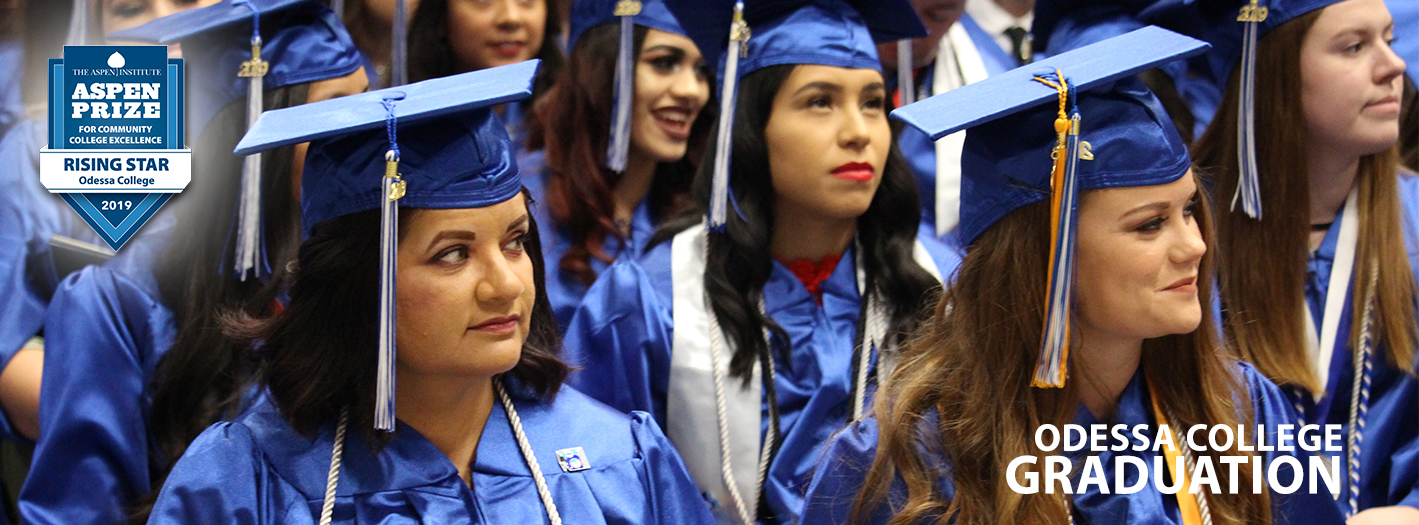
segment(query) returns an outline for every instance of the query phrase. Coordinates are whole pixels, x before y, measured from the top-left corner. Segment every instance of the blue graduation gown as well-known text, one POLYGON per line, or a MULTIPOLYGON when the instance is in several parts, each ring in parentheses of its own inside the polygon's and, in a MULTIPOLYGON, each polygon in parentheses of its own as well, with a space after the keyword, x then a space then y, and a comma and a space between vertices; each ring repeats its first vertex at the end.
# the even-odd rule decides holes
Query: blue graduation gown
POLYGON ((24 120, 11 129, 0 143, 0 184, 8 190, 0 193, 0 223, 6 226, 0 230, 0 367, 4 366, 26 341, 37 333, 42 326, 46 309, 59 278, 55 273, 50 255, 49 237, 56 234, 93 242, 99 242, 96 234, 57 195, 51 194, 41 185, 38 170, 38 153, 46 145, 44 121, 24 120))
MULTIPOLYGON (((534 206, 534 216, 538 224, 546 270, 546 291, 560 330, 565 330, 590 286, 569 273, 559 270, 560 260, 573 245, 566 229, 557 226, 552 218, 550 209, 545 200, 545 175, 542 150, 521 153, 517 159, 524 186, 540 205, 534 206)), ((649 210, 648 199, 641 202, 633 212, 630 238, 624 241, 613 236, 603 239, 602 251, 617 258, 624 253, 640 254, 654 232, 657 225, 649 210)), ((592 256, 588 261, 592 269, 599 276, 612 265, 592 256)))
POLYGON ((125 519, 127 507, 149 492, 149 441, 146 421, 150 401, 145 392, 157 365, 177 334, 172 312, 162 304, 152 272, 153 261, 162 251, 175 222, 170 211, 160 212, 115 256, 102 266, 91 266, 69 276, 59 285, 45 320, 46 344, 40 402, 40 431, 30 471, 21 492, 19 506, 23 522, 34 524, 116 523, 125 519))
MULTIPOLYGON (((765 310, 787 333, 792 342, 791 363, 779 363, 775 379, 782 444, 769 469, 765 486, 769 507, 782 523, 797 523, 807 485, 824 443, 847 423, 851 407, 852 359, 860 307, 853 250, 849 248, 828 280, 821 285, 823 306, 819 306, 792 272, 776 261, 764 290, 765 310)), ((653 246, 640 258, 623 258, 600 276, 575 314, 565 337, 566 360, 581 369, 568 378, 572 386, 621 411, 650 411, 662 424, 675 415, 666 413, 674 324, 670 241, 653 246)), ((955 252, 926 237, 925 243, 942 275, 949 275, 959 263, 955 252)), ((762 396, 760 440, 768 429, 768 396, 762 396)), ((682 450, 687 455, 698 451, 682 450)))
MULTIPOLYGON (((515 400, 519 417, 561 517, 567 524, 710 524, 714 523, 680 459, 653 420, 644 413, 620 414, 571 389, 563 388, 552 404, 531 400, 515 400), (563 472, 557 461, 557 450, 582 446, 591 468, 578 472, 563 472)), ((547 515, 501 404, 495 403, 477 449, 470 490, 445 455, 413 429, 401 423, 390 444, 374 454, 360 432, 347 432, 334 512, 334 523, 464 523, 519 524, 548 523, 547 515)), ((334 424, 327 425, 312 438, 299 435, 281 417, 275 403, 266 398, 237 420, 213 425, 195 440, 164 484, 149 523, 270 523, 313 524, 319 521, 333 446, 334 424)))
MULTIPOLYGON (((852 506, 875 456, 879 430, 876 417, 868 417, 854 424, 832 442, 813 480, 803 521, 817 525, 847 523, 852 506)), ((1084 492, 1073 495, 1074 522, 1082 524, 1182 524, 1176 497, 1162 494, 1154 484, 1153 461, 1157 454, 1150 449, 1140 452, 1131 450, 1097 452, 1105 478, 1112 491, 1117 458, 1126 454, 1141 458, 1149 468, 1147 486, 1133 494, 1102 494, 1096 485, 1089 485, 1084 492)), ((1306 486, 1290 495, 1270 492, 1274 524, 1341 524, 1344 520, 1321 483, 1321 494, 1309 494, 1306 486)), ((1276 443, 1276 424, 1295 423, 1295 413, 1280 389, 1248 365, 1241 364, 1255 417, 1255 424, 1268 425, 1268 443, 1276 443)), ((1149 394, 1140 369, 1123 392, 1116 407, 1113 424, 1150 425, 1150 435, 1157 433, 1149 394)), ((923 447, 923 456, 928 465, 940 472, 938 486, 943 497, 949 499, 955 494, 948 459, 942 454, 923 447)), ((924 443, 940 443, 935 430, 938 415, 933 408, 921 425, 924 443)), ((906 500, 906 488, 899 476, 889 492, 888 500, 898 505, 906 500)), ((1267 466, 1283 454, 1297 457, 1304 466, 1309 452, 1273 452, 1263 452, 1267 466)), ((1074 423, 1084 425, 1099 423, 1081 403, 1074 423)), ((886 523, 892 514, 880 507, 868 517, 867 523, 886 523)), ((1283 486, 1292 483, 1291 469, 1280 468, 1277 476, 1283 486)), ((1125 487, 1137 484, 1137 471, 1129 467, 1125 487)), ((1083 468, 1082 457, 1072 458, 1075 469, 1083 468)))
MULTIPOLYGON (((915 178, 922 209, 922 232, 935 232, 936 182, 937 161, 934 141, 921 131, 911 126, 904 126, 898 136, 898 147, 910 165, 915 178)), ((968 15, 963 15, 958 23, 964 27, 975 45, 990 77, 1015 68, 1014 58, 1009 55, 968 15)), ((918 100, 930 95, 934 80, 935 67, 927 67, 918 100)))
POLYGON ((23 75, 18 73, 24 69, 24 48, 22 39, 13 38, 0 42, 0 67, 0 71, 5 71, 6 75, 0 75, 0 136, 23 118, 22 81, 23 75))
MULTIPOLYGON (((1359 509, 1395 505, 1419 506, 1419 380, 1386 359, 1384 348, 1375 348, 1369 409, 1363 433, 1361 456, 1359 509)), ((1354 374, 1354 355, 1348 348, 1356 315, 1352 307, 1354 289, 1347 293, 1336 338, 1337 344, 1329 363, 1329 377, 1326 393, 1317 403, 1311 395, 1288 390, 1286 395, 1305 410, 1305 418, 1309 423, 1344 425, 1348 436, 1350 407, 1354 374)), ((1322 326, 1321 314, 1324 310, 1342 219, 1338 216, 1320 246, 1307 262, 1306 297, 1315 326, 1322 326)), ((1403 209, 1401 219, 1404 224, 1411 270, 1419 278, 1419 177, 1401 174, 1398 179, 1403 209)), ((1339 503, 1344 508, 1348 508, 1348 486, 1343 489, 1339 503)))

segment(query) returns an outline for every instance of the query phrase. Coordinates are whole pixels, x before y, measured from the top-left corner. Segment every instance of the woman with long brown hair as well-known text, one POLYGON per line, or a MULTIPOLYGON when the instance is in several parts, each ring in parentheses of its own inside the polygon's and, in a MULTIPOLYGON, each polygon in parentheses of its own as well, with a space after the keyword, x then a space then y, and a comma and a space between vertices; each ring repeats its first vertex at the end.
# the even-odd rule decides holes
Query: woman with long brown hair
POLYGON ((710 96, 710 72, 697 47, 662 1, 642 0, 639 12, 617 16, 618 0, 578 0, 573 4, 569 62, 528 121, 528 153, 519 159, 527 186, 539 201, 538 214, 548 231, 544 239, 545 254, 553 269, 548 276, 548 294, 560 325, 565 327, 590 285, 622 253, 639 254, 657 226, 689 205, 690 183, 712 119, 705 109, 710 96), (616 74, 619 66, 630 72, 626 80, 616 74), (624 34, 626 17, 632 22, 630 34, 624 34))
MULTIPOLYGON (((1390 523, 1419 523, 1419 386, 1415 377, 1416 347, 1419 343, 1414 253, 1419 249, 1419 179, 1398 165, 1397 155, 1404 63, 1388 46, 1397 32, 1383 0, 1274 1, 1258 30, 1253 71, 1246 71, 1250 50, 1241 50, 1243 64, 1218 76, 1232 75, 1219 111, 1195 149, 1199 169, 1216 180, 1220 288, 1224 331, 1227 344, 1284 390, 1306 422, 1345 425, 1344 486, 1336 497, 1341 509, 1358 522, 1375 519, 1390 523), (1257 209, 1228 206, 1235 194, 1254 193, 1257 209), (1247 133, 1247 122, 1254 122, 1256 133, 1247 133)), ((1234 56, 1240 23, 1231 21, 1209 36, 1223 58, 1234 56)))
MULTIPOLYGON (((1325 495, 1254 493, 1252 469, 1216 469, 1215 486, 1199 482, 1178 465, 1220 465, 1222 456, 1256 457, 1246 448, 1256 437, 1207 448, 1184 447, 1184 429, 1197 425, 1263 425, 1272 443, 1279 423, 1295 422, 1278 389, 1251 368, 1226 358, 1217 341, 1210 308, 1210 216, 1182 141, 1157 99, 1131 74, 1203 49, 1200 42, 1156 28, 1145 28, 903 108, 894 114, 936 137, 970 126, 963 155, 964 191, 960 239, 968 251, 953 283, 907 349, 870 415, 834 440, 810 487, 804 523, 1049 523, 1180 523, 1251 524, 1279 522, 1340 523, 1335 507, 1325 495), (1040 438, 1041 427, 1070 425, 1123 425, 1134 432, 1129 448, 1108 447, 1061 454, 1040 438), (1030 477, 1040 478, 1047 459, 1069 459, 1063 491, 1028 493, 1030 477), (1088 485, 1088 464, 1097 462, 1108 475, 1130 462, 1138 474, 1113 476, 1088 485), (1170 435, 1177 446, 1137 448, 1141 436, 1170 435), (1014 463, 1027 455, 1040 460, 1021 469, 1014 463), (1120 482, 1142 487, 1132 494, 1117 489, 1120 482)), ((1290 453, 1265 453, 1266 465, 1290 453)))

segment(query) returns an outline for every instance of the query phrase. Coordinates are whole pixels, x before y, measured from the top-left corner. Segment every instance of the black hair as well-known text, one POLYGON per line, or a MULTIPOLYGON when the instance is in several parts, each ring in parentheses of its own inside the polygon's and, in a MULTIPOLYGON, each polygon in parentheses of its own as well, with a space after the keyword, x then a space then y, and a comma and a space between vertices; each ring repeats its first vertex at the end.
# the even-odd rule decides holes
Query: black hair
MULTIPOLYGON (((414 82, 453 75, 458 73, 448 35, 448 16, 449 0, 421 0, 409 22, 408 31, 408 54, 409 82, 414 82)), ((565 57, 558 38, 560 34, 562 12, 559 3, 566 0, 544 0, 546 8, 545 24, 539 50, 535 57, 542 61, 534 79, 532 96, 518 104, 529 109, 552 85, 565 63, 565 57)))
MULTIPOLYGON (((752 377, 753 365, 770 350, 762 334, 767 326, 785 367, 791 344, 785 331, 759 309, 764 286, 772 272, 773 258, 770 252, 774 197, 769 165, 769 155, 764 136, 777 93, 796 65, 770 66, 748 74, 739 82, 734 122, 729 190, 737 205, 732 205, 723 234, 710 234, 706 257, 705 286, 712 308, 728 339, 734 342, 735 351, 730 363, 730 374, 747 382, 752 377)), ((884 301, 889 320, 889 341, 899 341, 919 323, 919 314, 941 284, 915 261, 913 254, 920 218, 920 207, 913 176, 894 142, 885 165, 881 183, 866 212, 857 219, 857 236, 863 253, 865 290, 875 290, 884 301)), ((703 162, 694 181, 695 208, 663 226, 651 240, 651 246, 670 239, 675 234, 702 221, 709 202, 714 162, 703 162)), ((712 142, 705 158, 713 158, 714 146, 712 142)))
MULTIPOLYGON (((228 333, 239 341, 261 341, 261 379, 286 420, 301 434, 312 435, 323 425, 337 421, 342 408, 349 406, 350 427, 364 433, 370 444, 386 444, 391 434, 374 429, 377 366, 380 210, 369 210, 327 220, 314 226, 309 237, 300 247, 288 305, 277 315, 261 320, 234 310, 224 323, 228 333)), ((503 376, 512 378, 513 392, 548 400, 554 398, 569 370, 558 356, 561 341, 545 290, 544 266, 536 221, 531 219, 525 249, 532 262, 536 289, 529 330, 518 363, 503 376)), ((402 233, 415 213, 400 213, 400 229, 402 233)))

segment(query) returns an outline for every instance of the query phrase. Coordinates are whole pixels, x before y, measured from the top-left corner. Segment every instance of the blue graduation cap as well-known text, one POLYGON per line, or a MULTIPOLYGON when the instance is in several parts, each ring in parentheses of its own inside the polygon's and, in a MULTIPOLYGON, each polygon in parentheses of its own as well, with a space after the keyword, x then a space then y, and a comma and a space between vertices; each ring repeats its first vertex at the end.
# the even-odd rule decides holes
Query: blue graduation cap
POLYGON ((1063 387, 1066 375, 1078 192, 1091 189, 1160 185, 1180 179, 1192 165, 1186 148, 1160 103, 1133 75, 1164 63, 1204 52, 1208 44, 1156 27, 1148 27, 1058 55, 900 108, 891 114, 935 139, 968 127, 962 158, 961 222, 957 230, 961 246, 969 246, 981 233, 1014 210, 1050 198, 1053 225, 1049 290, 1041 354, 1031 385, 1039 387, 1063 387))
POLYGON ((616 92, 612 115, 612 125, 606 163, 608 168, 617 172, 623 172, 627 162, 630 139, 630 117, 634 94, 634 43, 633 24, 679 35, 687 34, 662 0, 577 0, 572 4, 570 37, 566 48, 573 49, 586 30, 598 25, 615 22, 620 24, 619 42, 614 84, 616 92))
POLYGON ((720 123, 715 145, 714 169, 708 225, 713 229, 722 227, 727 217, 729 155, 734 117, 736 85, 739 78, 759 69, 775 65, 808 64, 882 71, 875 44, 925 36, 927 32, 908 0, 757 0, 747 5, 741 0, 673 0, 668 5, 678 19, 696 21, 686 29, 709 64, 719 65, 720 99, 720 123))
POLYGON ((378 383, 376 393, 376 427, 391 432, 395 427, 394 394, 395 335, 394 328, 398 208, 455 209, 487 207, 514 198, 522 189, 512 146, 501 119, 490 108, 530 97, 538 59, 263 113, 237 146, 235 153, 244 155, 309 141, 302 183, 302 225, 307 236, 316 223, 375 208, 381 210, 381 291, 378 383))
MULTIPOLYGON (((190 86, 191 101, 189 115, 192 128, 200 132, 214 115, 231 102, 246 96, 248 126, 262 114, 264 90, 345 76, 356 71, 362 64, 361 55, 336 14, 315 0, 226 0, 220 3, 163 17, 137 27, 113 33, 110 38, 161 44, 181 43, 194 81, 190 86)), ((261 184, 260 155, 247 158, 243 164, 234 270, 242 279, 259 270, 262 258, 260 236, 261 184)))

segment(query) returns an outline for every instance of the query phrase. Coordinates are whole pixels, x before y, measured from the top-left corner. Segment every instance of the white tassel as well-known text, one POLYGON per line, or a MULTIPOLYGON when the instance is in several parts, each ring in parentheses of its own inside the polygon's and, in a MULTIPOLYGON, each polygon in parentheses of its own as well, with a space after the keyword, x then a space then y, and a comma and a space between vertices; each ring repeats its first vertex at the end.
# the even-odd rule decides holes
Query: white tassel
POLYGON ((631 130, 630 118, 634 97, 634 67, 633 60, 634 26, 632 17, 640 12, 640 3, 632 0, 623 0, 617 3, 616 15, 620 17, 620 34, 615 76, 616 95, 614 100, 613 119, 606 163, 610 170, 620 173, 626 169, 631 130))
POLYGON ((1235 210, 1239 201, 1245 214, 1256 220, 1262 219, 1262 205, 1259 190, 1259 178, 1256 155, 1255 122, 1255 69, 1259 23, 1267 18, 1268 8, 1257 6, 1256 0, 1252 0, 1251 4, 1242 8, 1237 21, 1244 23, 1243 38, 1243 50, 1240 67, 1240 91, 1237 127, 1239 174, 1238 186, 1230 207, 1235 210))
POLYGON ((738 62, 741 54, 747 51, 747 42, 750 36, 750 29, 743 19, 743 1, 736 2, 727 55, 724 80, 721 94, 720 125, 717 136, 708 225, 711 230, 722 229, 727 221, 727 205, 729 189, 729 174, 731 155, 732 131, 734 123, 735 96, 737 88, 738 62))
POLYGON ((405 188, 397 173, 398 156, 395 150, 386 153, 386 173, 382 183, 380 248, 380 291, 378 361, 376 399, 375 428, 392 432, 395 428, 395 374, 396 280, 398 207, 397 200, 403 196, 405 188))
POLYGON ((70 24, 68 30, 68 34, 64 45, 88 45, 89 21, 90 9, 93 2, 90 0, 73 0, 70 24))
MULTIPOLYGON (((239 279, 244 281, 249 276, 257 274, 261 248, 261 154, 257 153, 245 157, 242 171, 238 211, 237 238, 234 269, 239 279)), ((264 110, 264 96, 263 79, 269 68, 269 64, 261 59, 262 40, 258 33, 252 36, 252 59, 243 63, 238 75, 249 79, 247 98, 247 128, 249 129, 264 110)))
POLYGON ((900 98, 900 106, 905 106, 915 102, 915 87, 913 75, 912 43, 910 39, 897 40, 897 69, 898 91, 900 98))

